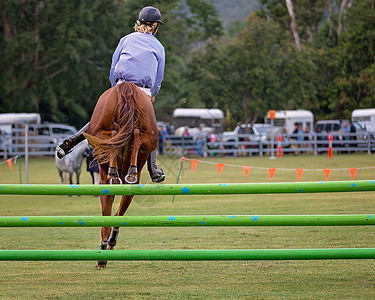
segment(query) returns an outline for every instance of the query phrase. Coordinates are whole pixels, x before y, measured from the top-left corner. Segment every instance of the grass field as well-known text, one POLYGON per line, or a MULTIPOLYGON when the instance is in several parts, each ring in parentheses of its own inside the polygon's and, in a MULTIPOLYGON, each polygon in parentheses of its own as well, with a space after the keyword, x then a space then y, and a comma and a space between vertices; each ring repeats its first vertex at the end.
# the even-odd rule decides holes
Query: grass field
MULTIPOLYGON (((195 262, 137 262, 117 261, 109 262, 106 269, 97 270, 94 262, 0 262, 0 298, 59 299, 289 299, 375 299, 375 260, 324 260, 319 261, 217 261, 195 262)), ((374 247, 374 227, 349 226, 345 227, 269 227, 121 228, 117 249, 246 249, 374 247)), ((348 193, 239 195, 176 196, 172 204, 172 196, 136 196, 127 213, 131 215, 256 214, 334 214, 375 213, 374 192, 348 193)), ((374 167, 374 155, 358 154, 353 155, 336 155, 330 160, 325 156, 289 155, 277 160, 271 160, 265 157, 229 158, 200 158, 195 171, 191 172, 189 162, 184 162, 179 183, 271 182, 267 168, 277 168, 273 182, 297 181, 296 168, 320 170, 303 172, 302 181, 325 181, 323 169, 332 169, 329 180, 351 180, 349 171, 336 169, 374 167), (219 177, 215 163, 225 163, 224 169, 219 177), (246 179, 241 166, 253 166, 246 179), (263 167, 267 169, 257 169, 253 167, 263 167)), ((0 228, 1 249, 98 249, 100 242, 100 228, 0 228)), ((0 215, 100 215, 99 197, 90 196, 32 196, 2 195, 0 199, 0 215)), ((29 160, 29 183, 58 183, 59 181, 53 158, 29 160)), ((179 167, 179 158, 163 156, 158 161, 167 173, 167 183, 176 183, 179 167)), ((0 183, 19 183, 18 165, 14 165, 13 172, 5 165, 1 165, 0 183)), ((375 168, 357 170, 355 179, 375 179, 375 168)), ((91 178, 85 170, 84 164, 81 179, 82 184, 91 184, 91 178)), ((147 174, 143 174, 143 183, 150 183, 147 174)), ((113 209, 118 206, 118 196, 113 209)))

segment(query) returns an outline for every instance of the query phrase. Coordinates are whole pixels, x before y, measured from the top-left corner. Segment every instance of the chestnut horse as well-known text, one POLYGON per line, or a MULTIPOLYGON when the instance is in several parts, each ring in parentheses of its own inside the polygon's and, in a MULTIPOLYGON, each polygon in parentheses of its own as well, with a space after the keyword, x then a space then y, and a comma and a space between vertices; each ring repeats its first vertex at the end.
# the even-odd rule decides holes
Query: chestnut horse
MULTIPOLYGON (((140 89, 133 83, 125 81, 111 88, 102 94, 97 103, 91 118, 87 133, 84 134, 87 139, 94 149, 94 153, 99 163, 99 167, 101 180, 101 184, 122 184, 123 179, 126 183, 139 183, 141 171, 150 153, 156 148, 158 139, 156 118, 151 101, 149 96, 140 89)), ((115 226, 111 232, 111 227, 102 227, 101 234, 102 241, 100 247, 102 250, 109 249, 113 249, 116 244, 119 228, 115 226)), ((115 196, 107 195, 100 195, 103 216, 110 216, 115 196)), ((119 207, 115 215, 120 216, 124 215, 130 204, 134 195, 122 196, 119 207)), ((97 261, 97 267, 105 267, 107 262, 105 261, 97 261)))

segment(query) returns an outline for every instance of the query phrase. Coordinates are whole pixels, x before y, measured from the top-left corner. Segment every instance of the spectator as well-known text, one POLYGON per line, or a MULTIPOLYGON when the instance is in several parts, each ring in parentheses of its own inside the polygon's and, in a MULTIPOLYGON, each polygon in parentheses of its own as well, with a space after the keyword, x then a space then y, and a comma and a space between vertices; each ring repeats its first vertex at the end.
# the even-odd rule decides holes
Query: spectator
POLYGON ((309 132, 310 134, 310 130, 309 126, 305 126, 304 132, 302 133, 304 133, 304 137, 303 140, 305 141, 304 148, 308 148, 306 149, 310 148, 310 144, 309 143, 310 139, 309 132))
POLYGON ((292 133, 293 133, 292 137, 290 137, 294 140, 297 140, 297 136, 299 128, 298 127, 298 123, 295 123, 294 125, 295 127, 292 133))
MULTIPOLYGON (((216 136, 214 132, 211 132, 209 136, 209 140, 211 144, 208 148, 211 149, 217 149, 216 140, 216 136)), ((211 152, 211 156, 214 157, 216 156, 216 153, 215 152, 211 152)))
POLYGON ((169 124, 166 126, 167 130, 167 134, 169 135, 173 135, 173 129, 171 125, 169 124))
MULTIPOLYGON (((303 147, 303 143, 302 145, 303 140, 303 136, 304 132, 302 128, 302 124, 299 124, 297 127, 297 132, 296 139, 298 143, 296 145, 297 148, 299 148, 303 147)), ((295 152, 295 154, 299 154, 304 152, 302 151, 299 151, 295 152)))
POLYGON ((318 142, 323 140, 323 136, 322 135, 320 126, 318 126, 315 131, 316 131, 317 148, 317 154, 321 154, 322 152, 318 150, 319 148, 323 147, 323 144, 320 142, 318 142))
POLYGON ((164 153, 164 145, 166 138, 166 132, 162 127, 158 126, 158 151, 160 155, 163 155, 164 153))
MULTIPOLYGON (((297 142, 298 132, 298 123, 295 123, 294 125, 295 127, 292 133, 291 140, 295 142, 296 140, 297 142)), ((291 146, 292 149, 296 149, 297 147, 298 146, 294 143, 292 143, 291 146)), ((297 154, 296 151, 295 154, 297 154)))
POLYGON ((348 124, 345 120, 342 124, 341 129, 343 133, 343 138, 345 141, 349 140, 350 128, 348 125, 348 124))
POLYGON ((182 135, 186 137, 190 136, 189 127, 185 126, 184 131, 182 135))
POLYGON ((298 128, 297 135, 297 140, 301 142, 302 140, 303 142, 303 137, 304 131, 302 130, 302 126, 301 124, 296 128, 298 128))
POLYGON ((87 171, 89 171, 92 178, 93 185, 94 184, 100 184, 100 180, 99 167, 96 159, 93 153, 93 148, 90 146, 86 153, 87 171))
MULTIPOLYGON (((339 144, 337 146, 341 148, 344 147, 343 136, 342 131, 340 128, 338 131, 338 135, 337 140, 338 138, 339 144)), ((341 154, 341 150, 340 151, 339 149, 338 154, 341 154)), ((333 146, 335 146, 334 144, 333 146)))
POLYGON ((189 147, 192 146, 191 142, 191 137, 190 139, 191 133, 190 135, 189 127, 187 126, 185 126, 182 134, 183 138, 183 145, 185 146, 186 150, 186 152, 190 154, 194 154, 194 149, 189 147))
MULTIPOLYGON (((356 128, 352 122, 353 121, 349 121, 350 129, 350 140, 355 141, 357 140, 356 132, 356 128)), ((353 148, 357 147, 357 143, 355 142, 352 144, 350 144, 350 147, 353 148)), ((350 152, 352 153, 356 151, 354 151, 354 150, 350 152)))
POLYGON ((203 147, 203 143, 205 136, 204 131, 203 133, 204 124, 200 124, 196 133, 194 137, 195 141, 195 147, 194 145, 195 154, 201 156, 203 156, 202 147, 203 147))

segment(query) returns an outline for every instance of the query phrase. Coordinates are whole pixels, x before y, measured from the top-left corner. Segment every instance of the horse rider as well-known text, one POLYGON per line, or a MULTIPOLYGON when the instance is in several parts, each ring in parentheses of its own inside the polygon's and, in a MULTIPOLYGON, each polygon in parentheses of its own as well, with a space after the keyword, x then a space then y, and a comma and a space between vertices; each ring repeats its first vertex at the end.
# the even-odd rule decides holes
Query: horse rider
MULTIPOLYGON (((158 30, 160 24, 163 24, 160 11, 156 8, 151 6, 146 6, 140 12, 134 27, 134 32, 123 37, 120 41, 113 55, 109 78, 112 87, 124 81, 130 81, 136 85, 150 97, 151 102, 155 102, 155 96, 159 92, 164 75, 165 55, 164 48, 155 36, 158 30)), ((62 144, 56 147, 58 157, 61 158, 70 152, 72 148, 85 139, 82 133, 87 131, 88 123, 73 136, 64 140, 62 144)), ((165 175, 162 169, 159 169, 156 163, 156 149, 149 155, 147 163, 149 173, 153 182, 161 182, 165 180, 165 175)))

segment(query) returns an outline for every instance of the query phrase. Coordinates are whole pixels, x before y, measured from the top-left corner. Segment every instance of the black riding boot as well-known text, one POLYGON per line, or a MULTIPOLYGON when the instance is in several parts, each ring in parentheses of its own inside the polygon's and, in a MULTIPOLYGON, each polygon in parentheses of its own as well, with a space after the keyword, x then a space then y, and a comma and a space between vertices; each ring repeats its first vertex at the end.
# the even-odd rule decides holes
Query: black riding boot
POLYGON ((162 168, 159 169, 156 163, 156 150, 154 150, 149 156, 147 162, 148 171, 153 182, 161 182, 165 180, 165 175, 162 168))
POLYGON ((72 151, 73 148, 85 139, 84 135, 82 133, 87 131, 87 130, 89 123, 87 123, 84 127, 79 130, 76 134, 71 137, 64 140, 62 144, 56 146, 57 155, 60 160, 62 158, 72 151))

